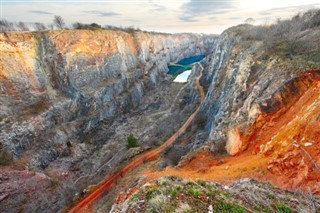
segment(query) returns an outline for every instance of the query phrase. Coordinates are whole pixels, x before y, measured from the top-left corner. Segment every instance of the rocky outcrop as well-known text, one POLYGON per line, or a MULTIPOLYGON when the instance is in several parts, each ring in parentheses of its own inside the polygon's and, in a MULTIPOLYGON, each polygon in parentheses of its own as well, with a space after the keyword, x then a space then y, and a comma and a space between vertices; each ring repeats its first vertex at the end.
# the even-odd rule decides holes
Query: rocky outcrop
MULTIPOLYGON (((308 184, 314 193, 318 193, 319 169, 319 154, 316 150, 320 143, 319 132, 319 96, 320 66, 319 61, 309 58, 304 54, 289 58, 283 57, 282 52, 270 53, 270 49, 264 47, 264 42, 260 40, 249 39, 245 36, 250 27, 243 25, 229 29, 221 35, 211 57, 207 57, 205 67, 207 74, 202 80, 207 85, 208 91, 200 112, 206 115, 207 119, 205 130, 210 134, 205 142, 216 155, 225 151, 230 155, 237 155, 244 163, 248 158, 248 169, 250 160, 259 164, 259 168, 263 169, 267 166, 269 180, 281 187, 293 189, 300 187, 305 189, 308 184)), ((302 37, 297 37, 295 41, 308 39, 316 45, 310 52, 319 53, 320 47, 313 35, 320 35, 320 31, 317 27, 312 33, 304 32, 302 37)), ((230 174, 237 172, 237 157, 228 169, 230 174)), ((198 148, 199 144, 193 147, 198 148)))
MULTIPOLYGON (((310 84, 319 78, 317 72, 305 72, 309 69, 307 65, 304 69, 292 68, 286 64, 293 63, 275 56, 264 59, 265 54, 265 49, 262 42, 253 40, 247 41, 243 39, 243 35, 248 26, 239 26, 230 29, 223 33, 218 40, 211 56, 206 58, 205 66, 206 76, 202 79, 204 84, 207 84, 208 91, 203 105, 201 111, 207 116, 207 120, 206 130, 209 131, 209 141, 228 140, 228 135, 232 137, 236 137, 234 133, 236 128, 239 128, 240 132, 244 133, 247 128, 254 123, 261 113, 274 113, 280 111, 285 111, 303 94, 310 84)), ((312 66, 316 69, 320 65, 315 62, 312 66)))
MULTIPOLYGON (((31 165, 43 168, 47 167, 50 161, 54 160, 63 153, 68 153, 70 148, 76 141, 83 142, 89 138, 84 136, 89 133, 94 134, 92 130, 101 124, 110 125, 117 116, 131 111, 137 107, 144 95, 146 90, 156 88, 161 78, 166 75, 168 63, 196 54, 206 54, 209 48, 215 41, 214 37, 186 34, 175 35, 157 34, 138 32, 131 34, 120 31, 96 30, 64 30, 56 31, 25 33, 9 33, 1 34, 1 77, 0 86, 2 94, 0 98, 1 106, 1 142, 4 149, 13 154, 14 159, 18 159, 24 150, 36 147, 37 151, 31 165)), ((99 140, 91 143, 104 143, 99 140)))

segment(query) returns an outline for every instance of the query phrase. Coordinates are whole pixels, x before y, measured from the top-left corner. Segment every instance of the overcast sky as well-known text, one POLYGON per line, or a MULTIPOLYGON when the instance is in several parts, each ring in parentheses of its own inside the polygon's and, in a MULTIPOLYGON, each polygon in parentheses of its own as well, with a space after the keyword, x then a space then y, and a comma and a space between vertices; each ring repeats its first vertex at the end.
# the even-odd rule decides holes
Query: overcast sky
POLYGON ((250 17, 256 20, 254 24, 261 24, 270 23, 279 18, 287 18, 304 11, 311 9, 320 8, 320 0, 314 0, 233 0, 146 0, 77 0, 5 0, 1 0, 1 17, 10 21, 38 22, 51 23, 54 15, 58 15, 62 16, 67 24, 71 24, 75 22, 90 23, 94 22, 101 25, 128 26, 133 26, 148 30, 175 33, 180 32, 209 33, 220 33, 227 28, 234 25, 244 23, 245 20, 250 17))

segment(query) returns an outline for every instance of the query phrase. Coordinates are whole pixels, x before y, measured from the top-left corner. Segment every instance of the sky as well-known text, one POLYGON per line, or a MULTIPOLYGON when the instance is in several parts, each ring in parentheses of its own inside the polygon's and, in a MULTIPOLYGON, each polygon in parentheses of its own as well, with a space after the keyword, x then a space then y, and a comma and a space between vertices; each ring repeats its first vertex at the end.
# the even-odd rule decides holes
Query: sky
POLYGON ((174 33, 187 32, 213 34, 219 34, 229 27, 239 24, 244 23, 246 19, 251 18, 255 20, 252 24, 270 24, 279 18, 283 19, 291 17, 299 12, 303 12, 312 9, 320 9, 320 0, 213 0, 109 0, 10 0, 1 0, 1 18, 15 22, 22 21, 27 23, 36 22, 41 22, 47 24, 52 23, 54 15, 60 15, 70 27, 73 22, 90 23, 96 23, 102 25, 109 25, 127 27, 137 27, 144 30, 153 31, 174 33))

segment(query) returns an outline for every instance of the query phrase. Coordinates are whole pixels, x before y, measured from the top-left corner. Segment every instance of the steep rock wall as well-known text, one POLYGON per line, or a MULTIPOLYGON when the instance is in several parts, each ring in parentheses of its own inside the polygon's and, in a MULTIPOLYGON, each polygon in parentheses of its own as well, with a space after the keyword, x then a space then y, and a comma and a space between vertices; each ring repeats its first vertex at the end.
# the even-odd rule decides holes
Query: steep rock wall
MULTIPOLYGON (((308 77, 299 74, 306 72, 310 67, 301 68, 292 66, 293 62, 289 60, 287 61, 273 55, 267 59, 264 58, 265 54, 262 41, 247 41, 241 37, 241 30, 245 30, 243 26, 231 28, 222 34, 217 42, 212 54, 208 57, 204 63, 206 72, 206 76, 202 79, 202 83, 207 84, 207 94, 201 112, 207 116, 207 122, 206 129, 209 133, 208 141, 227 141, 228 135, 235 135, 229 131, 238 132, 235 128, 239 128, 240 132, 244 132, 249 126, 253 124, 261 113, 266 112, 272 113, 280 110, 284 111, 289 108, 291 104, 301 96, 310 82, 312 82, 317 79, 316 74, 307 74, 308 77), (277 98, 279 95, 282 99, 277 98)), ((314 63, 313 68, 319 70, 319 64, 314 63)))
POLYGON ((137 107, 147 90, 156 88, 160 78, 166 75, 168 63, 196 54, 207 54, 215 41, 215 37, 186 34, 173 35, 136 32, 130 34, 120 31, 97 30, 93 31, 85 30, 63 30, 57 31, 1 34, 0 40, 1 56, 1 75, 0 88, 2 94, 0 98, 1 108, 1 142, 4 149, 13 154, 15 159, 19 158, 23 151, 31 147, 41 150, 34 159, 33 165, 43 168, 58 157, 74 141, 82 142, 88 139, 84 136, 101 123, 108 125, 112 123, 114 118, 137 107))

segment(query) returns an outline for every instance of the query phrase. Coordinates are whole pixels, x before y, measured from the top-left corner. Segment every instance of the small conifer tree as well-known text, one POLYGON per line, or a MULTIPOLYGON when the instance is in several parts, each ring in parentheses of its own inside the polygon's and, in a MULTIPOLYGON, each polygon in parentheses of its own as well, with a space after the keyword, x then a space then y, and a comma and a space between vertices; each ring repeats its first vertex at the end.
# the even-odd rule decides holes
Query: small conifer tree
POLYGON ((127 146, 128 150, 129 148, 138 147, 137 139, 132 135, 134 134, 130 134, 127 139, 127 146))

